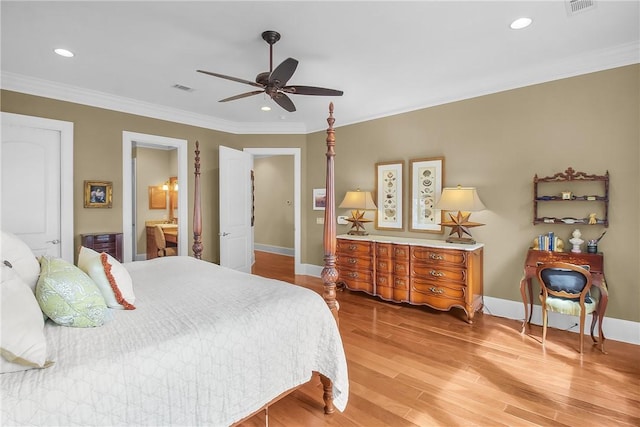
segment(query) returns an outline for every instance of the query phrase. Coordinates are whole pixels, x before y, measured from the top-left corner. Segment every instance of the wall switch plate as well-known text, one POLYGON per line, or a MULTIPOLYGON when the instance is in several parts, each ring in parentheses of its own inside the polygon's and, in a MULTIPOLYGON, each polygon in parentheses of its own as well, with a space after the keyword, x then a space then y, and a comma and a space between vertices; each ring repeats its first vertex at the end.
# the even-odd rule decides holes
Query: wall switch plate
POLYGON ((316 220, 316 224, 321 225, 325 224, 324 223, 324 217, 317 217, 316 220))
POLYGON ((347 225, 349 222, 347 220, 348 217, 346 216, 338 216, 337 219, 337 223, 341 225, 347 225))

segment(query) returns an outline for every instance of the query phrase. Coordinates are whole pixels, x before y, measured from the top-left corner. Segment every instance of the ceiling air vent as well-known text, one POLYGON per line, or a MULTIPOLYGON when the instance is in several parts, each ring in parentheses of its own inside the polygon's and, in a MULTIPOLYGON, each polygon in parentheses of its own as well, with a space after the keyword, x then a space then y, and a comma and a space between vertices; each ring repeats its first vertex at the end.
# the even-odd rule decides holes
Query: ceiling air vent
POLYGON ((194 89, 190 87, 179 84, 174 84, 172 87, 180 90, 188 92, 192 92, 194 89))
POLYGON ((596 0, 566 0, 565 2, 567 13, 570 16, 590 10, 594 9, 596 6, 596 0))

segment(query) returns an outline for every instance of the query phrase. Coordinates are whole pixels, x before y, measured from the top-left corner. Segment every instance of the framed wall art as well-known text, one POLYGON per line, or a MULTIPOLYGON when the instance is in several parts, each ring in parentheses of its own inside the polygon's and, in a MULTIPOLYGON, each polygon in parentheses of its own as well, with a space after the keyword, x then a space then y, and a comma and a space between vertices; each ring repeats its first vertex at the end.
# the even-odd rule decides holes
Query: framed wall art
POLYGON ((442 211, 434 208, 441 195, 443 186, 444 166, 444 157, 436 157, 434 158, 414 159, 410 161, 410 193, 411 197, 410 206, 410 231, 418 232, 443 233, 442 218, 442 211))
POLYGON ((313 189, 313 210, 325 210, 326 202, 326 189, 324 188, 319 188, 317 189, 313 189))
POLYGON ((85 189, 84 194, 84 208, 112 208, 112 182, 100 181, 84 181, 84 185, 85 189))
POLYGON ((163 190, 163 186, 148 186, 149 200, 149 209, 167 209, 167 190, 163 190))
POLYGON ((376 203, 377 207, 375 225, 375 229, 386 230, 400 230, 404 229, 403 218, 403 171, 404 161, 391 161, 389 162, 380 162, 375 164, 376 180, 376 187, 375 192, 377 199, 376 203))

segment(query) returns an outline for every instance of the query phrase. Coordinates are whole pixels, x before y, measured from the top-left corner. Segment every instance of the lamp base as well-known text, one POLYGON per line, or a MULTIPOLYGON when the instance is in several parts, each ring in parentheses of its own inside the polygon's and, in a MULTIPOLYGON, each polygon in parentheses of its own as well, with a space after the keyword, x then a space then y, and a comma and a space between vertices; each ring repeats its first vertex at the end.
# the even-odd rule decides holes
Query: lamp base
POLYGON ((347 233, 349 235, 365 236, 369 234, 369 233, 364 230, 352 230, 347 233))
POLYGON ((450 237, 445 241, 448 243, 468 244, 474 244, 478 243, 472 238, 458 237, 450 237))

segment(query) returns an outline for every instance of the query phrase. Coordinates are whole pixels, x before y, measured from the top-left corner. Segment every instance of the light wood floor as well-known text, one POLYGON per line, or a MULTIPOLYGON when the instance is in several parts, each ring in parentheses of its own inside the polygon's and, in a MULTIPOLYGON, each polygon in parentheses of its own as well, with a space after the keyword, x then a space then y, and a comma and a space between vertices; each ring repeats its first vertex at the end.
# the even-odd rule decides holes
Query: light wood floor
MULTIPOLYGON (((607 340, 607 356, 586 344, 584 355, 578 355, 578 334, 552 329, 548 331, 546 350, 540 345, 541 327, 533 326, 527 335, 520 335, 521 322, 477 313, 472 326, 464 322, 462 311, 441 312, 427 308, 387 303, 361 293, 339 291, 340 328, 347 357, 351 391, 345 413, 323 415, 322 392, 318 377, 268 408, 269 426, 502 426, 563 425, 572 426, 640 426, 640 346, 607 340)), ((293 258, 259 252, 254 273, 282 279, 322 292, 322 281, 317 278, 293 275, 293 258)), ((245 422, 243 426, 265 426, 265 416, 264 411, 245 422)))

